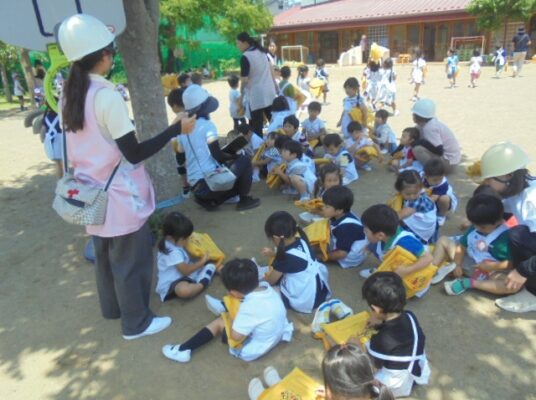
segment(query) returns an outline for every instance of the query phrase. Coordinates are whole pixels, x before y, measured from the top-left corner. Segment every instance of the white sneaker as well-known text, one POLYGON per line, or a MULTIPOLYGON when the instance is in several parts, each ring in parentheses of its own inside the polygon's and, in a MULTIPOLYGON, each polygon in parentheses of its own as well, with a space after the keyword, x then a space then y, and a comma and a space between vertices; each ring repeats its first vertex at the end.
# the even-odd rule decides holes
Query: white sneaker
POLYGON ((206 296, 205 294, 205 302, 208 309, 210 311, 214 314, 218 316, 227 311, 222 300, 216 298, 207 294, 206 296))
POLYGON ((441 267, 437 270, 436 275, 432 278, 431 283, 433 285, 440 283, 442 280, 456 268, 456 264, 454 263, 450 263, 446 265, 441 267))
POLYGON ((223 204, 237 204, 240 200, 240 198, 237 194, 236 196, 231 197, 224 202, 223 204))
POLYGON ((368 164, 365 164, 361 166, 362 169, 369 172, 372 171, 372 167, 368 164))
POLYGON ((536 295, 532 294, 528 290, 524 288, 519 292, 515 294, 505 297, 501 298, 495 300, 495 304, 500 308, 507 311, 518 313, 523 313, 532 311, 536 311, 536 295))
POLYGON ((182 363, 188 363, 191 359, 191 350, 187 350, 181 351, 180 348, 180 344, 173 345, 171 344, 167 344, 162 347, 162 352, 165 357, 171 360, 182 363))
POLYGON ((252 183, 256 183, 260 182, 260 177, 257 175, 253 175, 252 178, 252 183))
POLYGON ((335 300, 331 300, 331 311, 335 316, 338 320, 344 319, 345 318, 353 314, 353 310, 345 304, 340 300, 338 299, 333 299, 335 300))
POLYGON ((216 270, 216 266, 212 263, 208 263, 201 269, 197 277, 197 283, 200 283, 203 279, 207 278, 210 284, 215 274, 216 270))
POLYGON ((132 335, 123 335, 124 340, 132 340, 151 335, 158 333, 164 330, 170 326, 172 322, 171 318, 167 316, 162 317, 158 317, 154 316, 149 326, 142 332, 138 334, 132 335))
POLYGON ((443 226, 445 224, 446 220, 446 216, 437 216, 437 221, 439 226, 443 226))
POLYGON ((399 116, 400 115, 400 111, 398 109, 394 112, 394 116, 399 116))
POLYGON ((248 389, 248 395, 250 400, 258 400, 264 391, 265 389, 262 383, 262 382, 259 378, 255 377, 249 382, 248 389))
POLYGON ((263 376, 265 383, 270 387, 274 386, 280 382, 281 378, 277 370, 272 366, 269 366, 264 369, 263 376))
POLYGON ((326 301, 319 306, 315 313, 314 318, 311 325, 312 332, 315 337, 321 337, 322 329, 322 325, 330 322, 331 305, 331 301, 326 301))
POLYGON ((365 268, 359 272, 359 274, 362 278, 366 279, 376 272, 377 268, 365 268))

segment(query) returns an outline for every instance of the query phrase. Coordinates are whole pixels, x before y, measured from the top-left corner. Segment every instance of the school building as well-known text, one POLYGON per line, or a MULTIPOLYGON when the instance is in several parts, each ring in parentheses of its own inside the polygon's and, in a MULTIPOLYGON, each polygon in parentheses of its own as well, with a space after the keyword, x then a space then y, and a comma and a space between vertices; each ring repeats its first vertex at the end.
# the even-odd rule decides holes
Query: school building
MULTIPOLYGON (((475 17, 465 11, 471 0, 302 0, 301 5, 292 8, 274 17, 274 25, 270 33, 279 47, 287 45, 302 45, 309 49, 309 63, 320 57, 329 63, 335 63, 341 53, 358 44, 362 34, 366 34, 370 43, 375 42, 390 49, 392 57, 397 57, 401 54, 410 54, 415 47, 423 49, 426 60, 437 61, 443 60, 450 45, 452 37, 468 37, 485 35, 485 52, 493 51, 496 43, 502 42, 504 29, 494 32, 480 32, 477 26, 475 17)), ((511 21, 507 27, 506 44, 511 47, 511 41, 521 22, 511 21)), ((528 34, 536 31, 536 19, 534 16, 526 26, 528 34)))

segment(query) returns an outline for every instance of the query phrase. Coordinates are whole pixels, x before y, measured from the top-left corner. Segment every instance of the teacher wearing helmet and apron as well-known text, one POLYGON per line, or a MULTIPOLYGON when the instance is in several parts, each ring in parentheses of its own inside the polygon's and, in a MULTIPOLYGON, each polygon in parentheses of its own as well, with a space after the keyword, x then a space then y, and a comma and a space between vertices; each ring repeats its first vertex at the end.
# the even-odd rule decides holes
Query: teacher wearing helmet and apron
POLYGON ((530 175, 527 167, 530 161, 527 155, 518 145, 508 142, 503 142, 490 147, 483 155, 481 161, 481 170, 484 183, 491 187, 502 197, 505 212, 513 214, 519 224, 509 230, 510 243, 514 269, 507 275, 506 286, 516 294, 495 300, 497 306, 508 311, 522 313, 536 310, 536 178, 530 175))
POLYGON ((91 186, 102 187, 111 179, 105 221, 102 225, 87 225, 86 230, 93 238, 96 256, 96 284, 103 317, 107 319, 121 319, 123 338, 130 340, 160 332, 171 324, 171 317, 156 317, 149 307, 153 262, 152 242, 148 219, 155 209, 155 198, 153 186, 142 162, 159 151, 174 137, 184 130, 193 128, 194 120, 185 118, 145 142, 139 143, 125 103, 111 82, 105 79, 111 70, 114 62, 114 36, 102 22, 90 15, 78 14, 63 20, 58 31, 58 41, 65 55, 72 65, 61 99, 61 115, 64 127, 68 161, 76 179, 91 186))

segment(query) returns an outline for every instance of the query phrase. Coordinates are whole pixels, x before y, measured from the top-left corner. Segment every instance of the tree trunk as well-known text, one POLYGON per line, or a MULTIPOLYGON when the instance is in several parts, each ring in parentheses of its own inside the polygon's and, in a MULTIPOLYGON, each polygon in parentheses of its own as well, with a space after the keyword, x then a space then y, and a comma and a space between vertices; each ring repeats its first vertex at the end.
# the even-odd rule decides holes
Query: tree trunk
MULTIPOLYGON (((158 0, 131 0, 123 2, 125 8, 127 27, 123 34, 118 38, 119 49, 123 56, 136 125, 136 130, 140 140, 146 140, 165 129, 168 125, 163 90, 160 79, 160 67, 157 48, 159 17, 159 5, 158 0)), ((145 163, 148 168, 156 190, 158 201, 166 200, 177 196, 179 192, 179 181, 175 166, 175 162, 170 145, 149 159, 145 163)))
POLYGON ((9 103, 13 102, 13 98, 9 84, 9 82, 7 70, 4 64, 0 64, 0 73, 4 91, 7 102, 9 103))
POLYGON ((28 49, 21 49, 21 65, 22 65, 28 89, 30 100, 30 107, 35 109, 34 94, 35 84, 35 80, 28 49))

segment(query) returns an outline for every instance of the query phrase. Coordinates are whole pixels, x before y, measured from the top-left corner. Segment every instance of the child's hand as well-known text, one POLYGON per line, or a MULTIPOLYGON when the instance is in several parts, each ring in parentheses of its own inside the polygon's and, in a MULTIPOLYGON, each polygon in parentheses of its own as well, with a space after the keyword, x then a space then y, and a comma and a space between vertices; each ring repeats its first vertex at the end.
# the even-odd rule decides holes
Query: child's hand
POLYGON ((275 257, 276 254, 273 248, 265 247, 261 250, 261 254, 266 257, 268 258, 272 258, 275 257))
POLYGON ((382 325, 383 321, 377 316, 373 314, 369 319, 367 322, 367 327, 372 328, 376 328, 382 325))
POLYGON ((209 261, 209 254, 208 252, 206 253, 201 257, 200 262, 203 266, 204 265, 209 261))
POLYGON ((394 272, 400 276, 402 278, 403 278, 409 274, 408 270, 406 266, 401 266, 394 271, 394 272))
POLYGON ((458 279, 463 277, 463 271, 462 267, 458 266, 457 265, 453 272, 454 277, 458 279))

